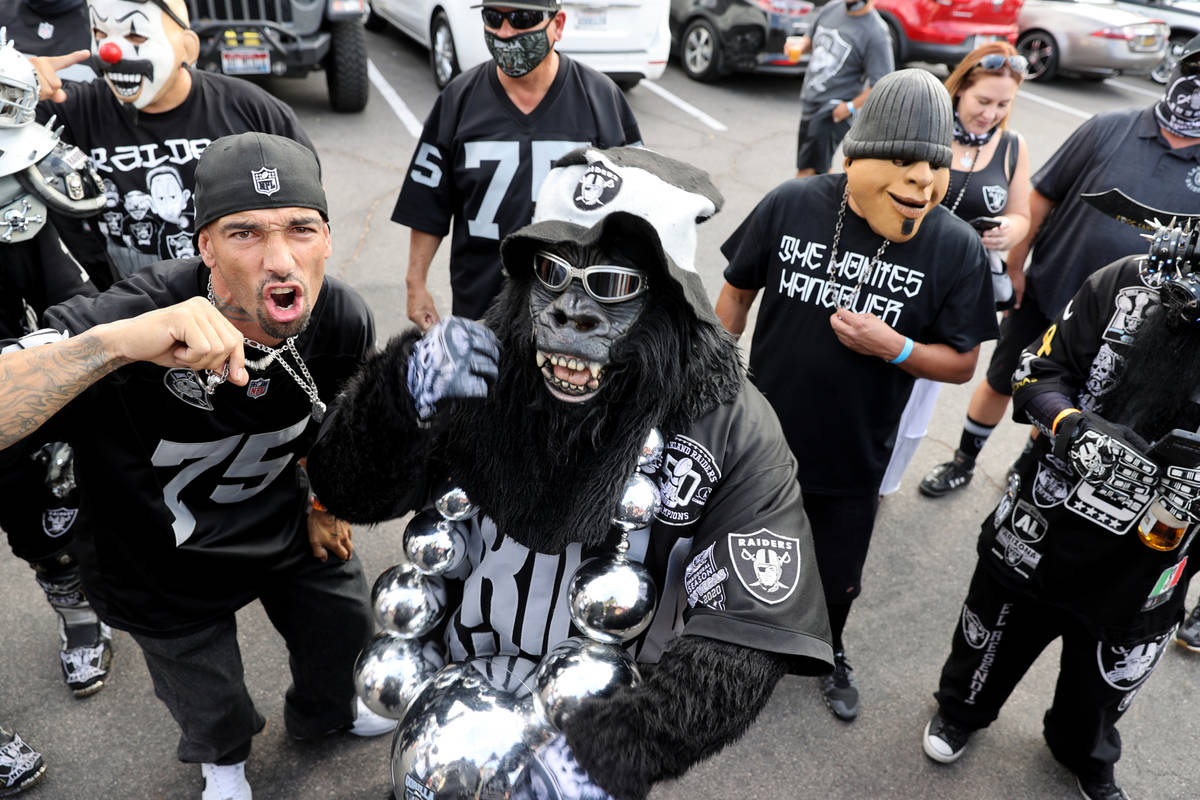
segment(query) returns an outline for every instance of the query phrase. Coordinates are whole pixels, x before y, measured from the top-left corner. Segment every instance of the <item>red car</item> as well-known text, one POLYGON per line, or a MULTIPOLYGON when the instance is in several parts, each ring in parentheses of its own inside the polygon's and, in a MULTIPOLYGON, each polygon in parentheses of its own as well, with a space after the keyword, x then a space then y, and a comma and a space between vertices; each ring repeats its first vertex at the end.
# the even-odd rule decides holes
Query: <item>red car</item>
POLYGON ((875 7, 888 24, 897 67, 911 61, 942 63, 952 67, 977 46, 989 40, 1005 39, 1015 44, 1018 33, 1018 19, 1023 0, 875 0, 875 7))

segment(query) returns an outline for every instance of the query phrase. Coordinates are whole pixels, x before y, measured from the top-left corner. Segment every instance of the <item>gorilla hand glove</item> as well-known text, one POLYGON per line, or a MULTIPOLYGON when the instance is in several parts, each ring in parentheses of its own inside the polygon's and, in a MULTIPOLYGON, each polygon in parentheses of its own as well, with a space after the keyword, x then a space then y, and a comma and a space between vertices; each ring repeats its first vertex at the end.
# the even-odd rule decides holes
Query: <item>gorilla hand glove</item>
POLYGON ((458 317, 448 317, 435 324, 415 343, 409 356, 407 386, 420 423, 427 424, 442 405, 449 401, 486 397, 498 374, 499 347, 497 339, 490 329, 478 322, 458 317))

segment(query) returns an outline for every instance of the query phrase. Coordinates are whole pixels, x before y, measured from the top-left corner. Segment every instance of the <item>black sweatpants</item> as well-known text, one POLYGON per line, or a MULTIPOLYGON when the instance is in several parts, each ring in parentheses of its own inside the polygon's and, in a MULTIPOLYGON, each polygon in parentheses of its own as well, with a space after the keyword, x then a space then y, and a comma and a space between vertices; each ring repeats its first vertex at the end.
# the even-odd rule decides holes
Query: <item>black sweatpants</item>
MULTIPOLYGON (((354 718, 354 662, 373 632, 366 581, 357 555, 346 562, 331 556, 325 563, 311 557, 290 574, 274 577, 259 597, 273 625, 287 642, 292 682, 285 699, 284 722, 289 734, 305 740, 351 725, 354 718)), ((235 764, 249 757, 252 737, 266 724, 247 694, 233 613, 196 632, 175 639, 132 634, 142 649, 157 695, 166 705, 182 731, 177 750, 178 758, 183 762, 235 764)))
POLYGON ((1110 644, 1089 633, 1074 614, 1017 593, 999 583, 983 565, 977 564, 953 637, 952 649, 942 671, 937 697, 941 714, 953 723, 972 730, 985 727, 993 721, 1019 681, 1045 647, 1056 638, 1063 639, 1059 675, 1051 707, 1044 716, 1044 736, 1054 757, 1077 775, 1092 780, 1113 780, 1113 766, 1121 755, 1121 739, 1115 725, 1159 661, 1171 631, 1136 642, 1110 644))
POLYGON ((11 548, 15 555, 30 563, 50 558, 68 549, 74 536, 74 529, 78 523, 78 507, 77 492, 61 499, 54 496, 45 484, 46 466, 26 457, 0 460, 0 527, 6 534, 11 548))
POLYGON ((838 496, 802 491, 805 513, 809 517, 818 569, 824 590, 835 652, 845 650, 842 635, 852 602, 861 592, 861 577, 868 551, 878 506, 878 492, 860 496, 838 496))

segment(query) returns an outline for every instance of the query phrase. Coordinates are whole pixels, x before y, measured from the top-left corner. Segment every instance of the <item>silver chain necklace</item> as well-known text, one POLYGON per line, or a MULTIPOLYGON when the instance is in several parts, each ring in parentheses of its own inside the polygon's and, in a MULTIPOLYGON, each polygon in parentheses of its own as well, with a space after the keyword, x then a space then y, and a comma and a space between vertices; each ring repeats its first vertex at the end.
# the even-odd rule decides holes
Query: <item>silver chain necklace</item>
MULTIPOLYGON (((837 294, 840 289, 841 285, 836 276, 837 266, 837 252, 843 227, 849 194, 847 187, 843 194, 835 227, 835 232, 830 251, 826 281, 826 288, 833 286, 835 306, 841 308, 837 303, 837 294)), ((845 307, 851 311, 857 300, 864 282, 873 277, 880 258, 892 241, 885 237, 883 242, 869 263, 868 267, 860 271, 859 278, 845 307)))
POLYGON ((964 181, 954 202, 949 209, 952 214, 956 212, 959 205, 963 198, 981 151, 982 145, 976 147, 975 152, 968 167, 964 181))
MULTIPOLYGON (((260 371, 265 370, 271 363, 277 362, 311 401, 311 417, 318 423, 322 421, 327 408, 325 403, 320 399, 317 385, 295 346, 295 336, 287 337, 280 347, 274 348, 243 336, 243 344, 266 353, 265 357, 258 359, 245 359, 246 368, 260 371), (299 368, 300 374, 284 359, 285 352, 290 353, 299 368)), ((211 395, 219 385, 228 379, 229 365, 227 360, 220 373, 206 369, 205 392, 211 395)), ((211 274, 207 286, 207 300, 216 308, 216 303, 211 274)))

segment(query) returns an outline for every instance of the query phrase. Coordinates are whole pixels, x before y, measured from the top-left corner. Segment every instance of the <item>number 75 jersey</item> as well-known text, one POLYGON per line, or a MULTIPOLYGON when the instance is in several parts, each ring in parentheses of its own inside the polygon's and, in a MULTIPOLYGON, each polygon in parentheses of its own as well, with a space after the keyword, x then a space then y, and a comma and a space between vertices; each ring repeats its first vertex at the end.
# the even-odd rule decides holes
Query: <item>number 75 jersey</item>
MULTIPOLYGON (((309 397, 277 362, 251 372, 248 387, 225 382, 208 395, 198 373, 141 362, 124 366, 89 388, 52 419, 47 435, 69 441, 74 448, 83 524, 75 542, 88 595, 105 620, 126 630, 156 635, 179 634, 248 603, 268 585, 272 572, 291 570, 311 555, 306 536, 307 487, 296 465, 316 436, 309 397)), ((327 276, 307 326, 295 344, 318 386, 319 396, 329 404, 374 345, 374 324, 365 302, 350 288, 327 276)), ((209 271, 197 258, 156 263, 95 297, 76 297, 46 311, 45 322, 51 327, 75 336, 98 324, 123 319, 205 294, 209 271)))
POLYGON ((545 97, 529 115, 514 106, 498 80, 495 63, 490 60, 457 78, 440 95, 428 116, 391 219, 421 232, 443 237, 453 228, 450 263, 454 315, 479 318, 501 286, 499 243, 504 237, 530 222, 537 193, 553 162, 570 151, 586 145, 605 147, 639 144, 642 138, 633 113, 619 89, 605 76, 560 54, 559 70, 545 97))

